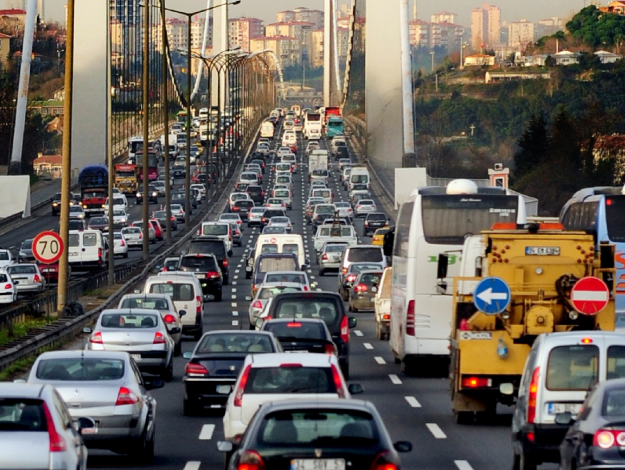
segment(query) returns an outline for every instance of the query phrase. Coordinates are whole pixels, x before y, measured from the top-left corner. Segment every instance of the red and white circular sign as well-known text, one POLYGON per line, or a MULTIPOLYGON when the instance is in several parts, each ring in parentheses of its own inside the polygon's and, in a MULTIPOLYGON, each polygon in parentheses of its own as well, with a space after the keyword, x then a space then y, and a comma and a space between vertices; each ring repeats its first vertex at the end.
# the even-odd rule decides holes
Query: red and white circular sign
POLYGON ((610 298, 610 292, 605 282, 598 278, 590 276, 578 280, 572 288, 570 296, 573 306, 579 313, 587 315, 595 315, 606 307, 610 298))
POLYGON ((271 238, 270 241, 271 244, 277 244, 277 239, 275 238, 271 238))
POLYGON ((33 240, 32 247, 33 256, 40 262, 46 264, 52 264, 57 262, 60 258, 64 249, 64 245, 60 235, 52 231, 45 231, 38 234, 33 240))

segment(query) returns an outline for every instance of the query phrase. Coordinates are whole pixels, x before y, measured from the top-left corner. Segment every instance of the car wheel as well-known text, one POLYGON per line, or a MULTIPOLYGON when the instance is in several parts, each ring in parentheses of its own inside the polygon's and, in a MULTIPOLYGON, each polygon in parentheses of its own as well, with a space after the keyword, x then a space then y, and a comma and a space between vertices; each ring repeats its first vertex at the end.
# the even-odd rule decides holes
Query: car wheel
POLYGON ((358 313, 359 311, 359 309, 355 307, 351 307, 351 311, 354 313, 358 313))
POLYGON ((383 339, 383 335, 382 326, 379 322, 376 322, 376 339, 381 340, 383 339))
POLYGON ((349 363, 344 363, 339 367, 341 367, 341 371, 346 381, 349 380, 349 363))
POLYGON ((229 273, 225 275, 223 279, 223 285, 229 285, 229 273))
POLYGON ((188 400, 185 399, 183 402, 183 414, 186 416, 193 416, 197 414, 198 412, 198 408, 196 404, 194 404, 188 400))
POLYGON ((145 465, 151 463, 154 457, 155 437, 155 432, 153 432, 152 436, 148 441, 147 432, 147 428, 143 433, 141 440, 136 448, 131 449, 129 453, 131 457, 134 461, 140 465, 145 465))
POLYGON ((182 345, 182 340, 181 340, 177 343, 176 344, 174 350, 174 356, 178 357, 179 356, 181 355, 182 345))
POLYGON ((251 279, 251 273, 246 272, 245 277, 247 279, 251 279))
POLYGON ((203 333, 203 328, 201 328, 201 329, 196 332, 195 332, 193 336, 196 341, 200 339, 202 337, 203 333))
POLYGON ((124 253, 123 256, 123 258, 128 258, 128 253, 124 253))
MULTIPOLYGON (((520 470, 537 470, 537 464, 535 460, 525 452, 521 451, 521 454, 515 454, 513 464, 513 469, 520 470)), ((466 422, 462 424, 467 424, 466 422)))
POLYGON ((319 276, 324 276, 325 274, 325 270, 321 269, 319 269, 319 276))
POLYGON ((463 425, 470 424, 473 422, 473 418, 474 416, 473 412, 461 411, 455 411, 455 409, 453 413, 454 415, 454 419, 457 424, 463 425))
POLYGON ((222 298, 223 294, 221 290, 215 295, 215 299, 217 302, 221 302, 222 300, 222 298))
POLYGON ((165 368, 161 374, 163 380, 167 382, 170 382, 173 378, 173 357, 170 361, 169 365, 165 368))

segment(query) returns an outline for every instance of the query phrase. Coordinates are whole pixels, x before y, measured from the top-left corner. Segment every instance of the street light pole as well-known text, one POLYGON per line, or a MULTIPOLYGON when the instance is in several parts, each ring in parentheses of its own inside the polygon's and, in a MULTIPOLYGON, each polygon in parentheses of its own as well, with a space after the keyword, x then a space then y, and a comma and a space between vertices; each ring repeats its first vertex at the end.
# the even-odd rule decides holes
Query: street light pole
POLYGON ((148 114, 149 110, 149 18, 150 0, 145 0, 144 16, 143 61, 142 84, 143 132, 143 208, 142 227, 143 233, 142 256, 143 260, 149 259, 149 235, 150 231, 149 212, 149 193, 148 189, 149 185, 148 165, 149 161, 149 118, 148 114))
POLYGON ((165 169, 165 201, 166 223, 166 239, 167 243, 171 243, 172 232, 171 227, 171 207, 170 203, 171 197, 170 177, 169 154, 169 123, 168 84, 168 65, 167 67, 168 56, 165 49, 167 43, 166 16, 165 0, 161 0, 160 6, 160 10, 162 30, 162 74, 163 78, 162 89, 162 100, 165 156, 164 155, 165 169))

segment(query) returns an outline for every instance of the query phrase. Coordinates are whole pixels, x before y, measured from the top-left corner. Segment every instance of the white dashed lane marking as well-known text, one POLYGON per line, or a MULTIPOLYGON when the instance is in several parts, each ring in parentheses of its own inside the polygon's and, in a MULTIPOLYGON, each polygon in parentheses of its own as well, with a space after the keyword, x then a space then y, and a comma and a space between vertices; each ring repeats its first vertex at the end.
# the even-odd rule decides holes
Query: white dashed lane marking
POLYGON ((439 426, 435 423, 426 423, 427 428, 429 429, 433 436, 437 439, 446 439, 447 437, 446 435, 439 426))
POLYGON ((215 426, 214 424, 204 424, 202 428, 199 438, 201 440, 211 440, 214 432, 215 426))
POLYGON ((238 311, 233 311, 232 314, 233 316, 237 316, 239 315, 238 311))
POLYGON ((370 350, 374 348, 373 347, 370 343, 363 343, 363 345, 366 349, 370 350))
POLYGON ((455 464, 459 470, 473 470, 472 466, 470 465, 468 461, 464 460, 457 460, 453 462, 455 463, 455 464))
POLYGON ((414 396, 406 396, 405 399, 411 407, 416 408, 420 408, 421 406, 421 405, 414 396))
POLYGON ((232 320, 232 324, 233 326, 237 326, 239 325, 239 321, 237 320, 232 320))
POLYGON ((378 356, 374 357, 374 358, 377 363, 381 365, 386 364, 386 362, 383 357, 378 356))
POLYGON ((236 302, 232 302, 231 305, 233 307, 237 307, 237 303, 236 302))
POLYGON ((359 330, 354 330, 354 334, 359 337, 362 337, 363 335, 363 333, 359 330))
POLYGON ((402 384, 402 382, 396 374, 389 374, 389 377, 392 383, 395 384, 402 384))
POLYGON ((201 463, 200 461, 191 461, 187 462, 183 470, 199 470, 201 463))

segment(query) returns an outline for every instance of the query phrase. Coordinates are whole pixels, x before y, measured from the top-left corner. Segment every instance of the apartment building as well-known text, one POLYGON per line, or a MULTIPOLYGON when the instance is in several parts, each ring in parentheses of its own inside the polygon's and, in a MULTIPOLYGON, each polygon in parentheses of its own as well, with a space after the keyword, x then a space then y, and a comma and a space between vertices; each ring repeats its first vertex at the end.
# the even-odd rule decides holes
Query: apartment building
POLYGON ((474 50, 480 50, 484 47, 493 47, 500 43, 501 11, 497 6, 486 4, 481 5, 483 6, 473 9, 471 16, 471 43, 474 50))
POLYGON ((257 18, 243 17, 230 19, 228 23, 229 48, 239 47, 244 51, 250 51, 251 47, 250 40, 256 38, 261 37, 265 35, 263 24, 263 20, 257 18))
POLYGON ((324 63, 324 29, 317 29, 311 32, 311 44, 309 50, 308 59, 310 67, 314 68, 323 67, 324 63))
POLYGON ((299 22, 305 22, 312 23, 313 25, 312 29, 319 29, 323 27, 324 23, 324 12, 319 10, 312 10, 304 7, 300 7, 293 10, 286 10, 277 13, 276 18, 277 23, 294 21, 299 22))
POLYGON ((523 52, 529 44, 533 43, 536 39, 536 31, 535 24, 524 19, 519 20, 521 21, 511 22, 508 26, 508 46, 515 50, 523 52))
POLYGON ((465 29, 463 26, 445 22, 441 23, 433 22, 429 23, 421 20, 413 20, 409 22, 409 36, 411 45, 415 47, 422 47, 431 48, 439 46, 451 50, 459 47, 465 33, 465 29))
POLYGON ((455 24, 456 22, 456 14, 445 11, 431 15, 431 23, 446 23, 455 24))
POLYGON ((252 53, 256 52, 260 52, 266 49, 272 50, 275 52, 283 67, 301 64, 301 46, 300 42, 297 38, 277 36, 275 37, 262 36, 250 40, 250 50, 252 53))

